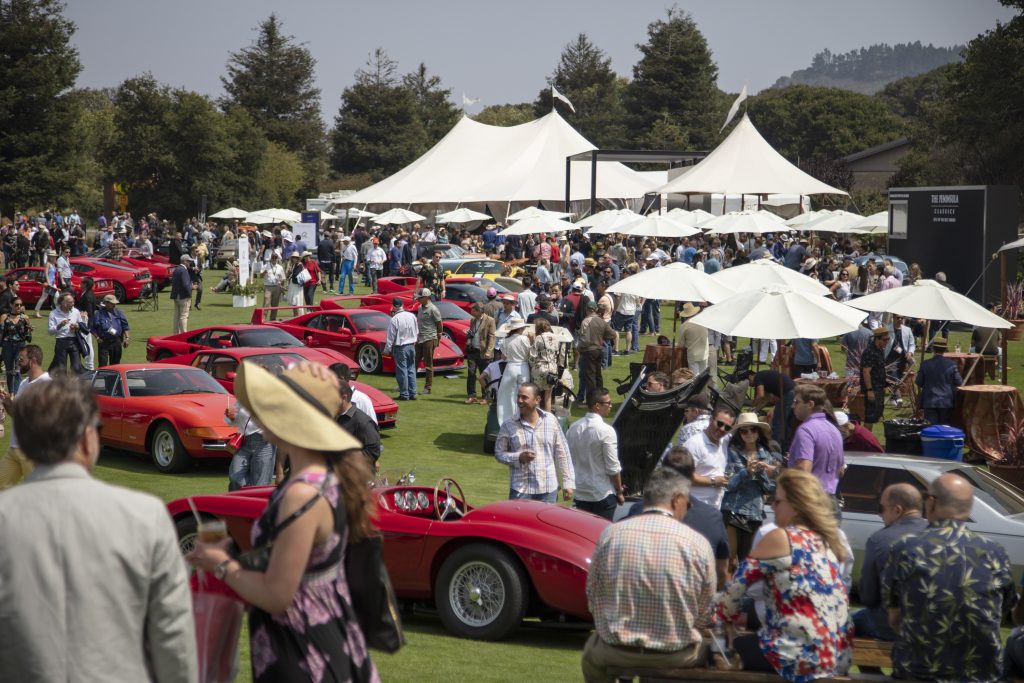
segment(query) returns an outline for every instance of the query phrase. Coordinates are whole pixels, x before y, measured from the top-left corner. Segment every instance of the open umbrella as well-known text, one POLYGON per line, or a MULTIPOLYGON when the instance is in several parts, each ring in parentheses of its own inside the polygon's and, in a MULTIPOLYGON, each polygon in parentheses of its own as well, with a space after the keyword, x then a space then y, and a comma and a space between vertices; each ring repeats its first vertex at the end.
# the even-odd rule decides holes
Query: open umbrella
POLYGON ((821 216, 817 219, 804 224, 801 229, 809 231, 826 232, 845 233, 849 232, 851 227, 863 220, 863 216, 840 209, 821 216))
POLYGON ((881 211, 863 218, 863 219, 849 228, 849 233, 870 234, 888 234, 889 216, 888 211, 881 211))
POLYGON ((826 209, 820 209, 822 210, 810 211, 799 214, 791 218, 784 221, 786 225, 792 228, 796 228, 819 219, 831 213, 831 211, 826 209))
POLYGON ((616 231, 626 235, 668 238, 675 238, 691 236, 701 233, 700 229, 667 215, 649 215, 622 227, 616 231))
POLYGON ((364 210, 357 208, 348 208, 345 215, 347 219, 372 218, 379 215, 373 212, 364 210))
POLYGON ((425 216, 400 208, 394 208, 378 215, 372 219, 372 222, 384 225, 397 225, 426 220, 425 216))
POLYGON ((514 225, 503 230, 498 234, 503 236, 566 232, 581 229, 578 225, 569 222, 549 215, 539 215, 518 220, 514 225))
POLYGON ((849 304, 864 311, 887 312, 907 317, 933 320, 950 320, 976 326, 1000 329, 1010 329, 1012 324, 963 295, 953 291, 934 280, 922 279, 912 285, 894 288, 854 299, 849 304))
POLYGON ((787 286, 771 285, 740 292, 709 307, 691 319, 695 323, 723 334, 756 338, 782 339, 834 337, 856 329, 867 314, 829 298, 795 290, 787 286))
POLYGON ((714 215, 702 209, 696 209, 690 212, 692 223, 695 227, 705 228, 706 224, 717 217, 714 215))
POLYGON ((646 270, 622 279, 609 287, 608 291, 615 294, 626 293, 651 299, 698 302, 705 301, 716 303, 734 294, 734 291, 704 272, 697 270, 686 264, 674 262, 665 266, 646 270))
POLYGON ((789 230, 778 216, 766 211, 749 211, 730 212, 704 223, 701 227, 710 233, 719 235, 730 233, 775 233, 789 230))
MULTIPOLYGON (((782 285, 817 296, 824 296, 829 290, 819 282, 807 276, 778 264, 770 259, 758 259, 749 263, 721 270, 711 276, 736 292, 760 288, 769 285, 782 285)), ((766 338, 771 335, 762 335, 766 338)))
POLYGON ((246 217, 250 212, 235 207, 231 207, 210 215, 209 218, 222 219, 241 219, 246 217))
POLYGON ((337 216, 323 211, 319 211, 319 218, 320 222, 327 221, 342 220, 337 216))
POLYGON ((628 209, 606 210, 575 223, 579 226, 586 227, 585 221, 589 221, 590 230, 586 231, 588 235, 605 235, 620 232, 622 228, 643 218, 640 214, 628 209))
POLYGON ((249 213, 245 218, 246 222, 261 224, 264 223, 291 223, 301 221, 301 214, 292 210, 276 208, 270 208, 249 213))
POLYGON ((508 216, 506 220, 511 221, 521 220, 527 218, 533 218, 541 216, 552 217, 558 219, 565 219, 569 218, 574 214, 563 212, 549 211, 533 207, 527 207, 508 216))
POLYGON ((435 216, 435 223, 466 223, 485 220, 493 220, 492 216, 466 208, 460 208, 444 213, 435 216))
POLYGON ((670 210, 663 215, 671 218, 679 222, 694 226, 699 222, 705 222, 713 217, 710 213, 706 216, 700 215, 682 208, 677 207, 670 210))

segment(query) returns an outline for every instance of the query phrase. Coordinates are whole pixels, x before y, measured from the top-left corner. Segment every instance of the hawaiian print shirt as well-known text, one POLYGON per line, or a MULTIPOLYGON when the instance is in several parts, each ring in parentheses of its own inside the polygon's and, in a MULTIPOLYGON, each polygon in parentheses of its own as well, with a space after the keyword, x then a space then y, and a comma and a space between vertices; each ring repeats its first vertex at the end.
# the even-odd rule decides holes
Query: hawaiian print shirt
POLYGON ((901 618, 892 652, 894 674, 902 678, 933 680, 990 681, 1001 679, 1002 649, 1000 627, 1003 611, 1013 600, 1015 593, 1010 561, 1004 547, 971 531, 962 520, 942 520, 931 524, 918 535, 904 537, 893 546, 883 576, 883 605, 900 610, 901 618))

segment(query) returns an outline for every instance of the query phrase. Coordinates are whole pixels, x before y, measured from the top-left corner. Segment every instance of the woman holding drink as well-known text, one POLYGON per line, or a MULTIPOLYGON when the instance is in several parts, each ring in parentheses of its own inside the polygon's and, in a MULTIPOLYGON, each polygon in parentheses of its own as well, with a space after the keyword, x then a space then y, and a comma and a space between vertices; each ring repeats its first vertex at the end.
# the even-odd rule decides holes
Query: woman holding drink
POLYGON ((380 680, 353 612, 344 561, 347 543, 360 541, 373 531, 369 518, 371 474, 358 442, 332 420, 340 408, 337 380, 326 367, 304 362, 276 376, 256 364, 244 362, 235 383, 236 396, 260 427, 266 439, 291 461, 289 478, 278 486, 252 532, 254 550, 245 556, 266 555, 265 570, 247 569, 227 552, 228 540, 212 544, 204 541, 218 530, 205 528, 188 559, 224 582, 251 605, 249 625, 253 681, 376 681, 380 680))

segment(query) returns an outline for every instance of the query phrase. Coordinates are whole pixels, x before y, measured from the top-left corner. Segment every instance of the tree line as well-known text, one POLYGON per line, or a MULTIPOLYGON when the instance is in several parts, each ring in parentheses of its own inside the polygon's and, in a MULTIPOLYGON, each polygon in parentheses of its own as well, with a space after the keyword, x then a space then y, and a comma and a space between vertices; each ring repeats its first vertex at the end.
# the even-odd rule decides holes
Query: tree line
MULTIPOLYGON (((255 42, 230 54, 221 80, 225 94, 217 99, 158 82, 150 73, 130 78, 113 89, 75 88, 81 66, 70 42, 75 26, 63 16, 61 0, 0 0, 0 213, 9 217, 14 210, 78 207, 87 216, 101 209, 103 184, 117 181, 128 187, 130 207, 176 219, 196 214, 201 196, 213 207, 295 206, 322 191, 360 188, 406 166, 442 138, 460 118, 449 88, 423 64, 405 75, 384 49, 376 49, 343 92, 330 129, 325 126, 311 52, 286 31, 274 13, 257 25, 255 42)), ((1018 21, 978 37, 964 50, 964 61, 890 84, 875 97, 837 88, 804 85, 770 89, 750 98, 744 106, 765 138, 787 158, 827 181, 849 185, 851 175, 842 168, 841 157, 902 136, 945 143, 933 150, 917 144, 900 180, 949 177, 955 166, 962 177, 1018 177, 1003 173, 1017 147, 979 152, 958 139, 961 126, 977 133, 994 116, 1012 114, 1007 106, 983 113, 952 90, 967 88, 990 101, 997 95, 985 79, 994 77, 1002 64, 1024 64, 1018 21), (974 154, 965 168, 954 165, 974 154), (1006 163, 993 167, 993 155, 1006 163)), ((730 132, 718 131, 735 96, 717 86, 718 71, 705 38, 690 15, 673 8, 649 25, 630 79, 616 75, 606 54, 583 33, 569 42, 533 102, 487 106, 474 118, 491 125, 516 125, 555 110, 600 148, 711 150, 730 132), (551 97, 551 84, 572 101, 575 111, 551 97)), ((1018 78, 1001 89, 1016 91, 1024 79, 1018 78)), ((1002 131, 1016 130, 1018 117, 1002 131)), ((1017 7, 1024 0, 1002 0, 1017 7)))

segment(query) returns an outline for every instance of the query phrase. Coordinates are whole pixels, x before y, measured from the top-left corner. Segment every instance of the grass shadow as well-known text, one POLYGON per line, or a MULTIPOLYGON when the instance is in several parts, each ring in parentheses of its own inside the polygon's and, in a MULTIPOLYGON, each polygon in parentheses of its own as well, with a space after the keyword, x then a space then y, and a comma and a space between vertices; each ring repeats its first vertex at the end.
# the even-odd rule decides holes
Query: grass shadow
POLYGON ((432 443, 437 447, 445 451, 451 451, 469 454, 482 454, 481 450, 483 441, 483 425, 481 425, 480 433, 476 434, 453 433, 449 432, 439 434, 432 443))
MULTIPOLYGON (((577 649, 581 652, 592 629, 584 626, 568 628, 564 626, 546 625, 536 620, 525 620, 521 626, 499 642, 504 646, 565 650, 577 649)), ((457 638, 447 631, 437 615, 423 612, 402 611, 402 626, 404 630, 414 634, 443 637, 449 639, 457 638)), ((477 642, 467 640, 466 643, 477 642)))

